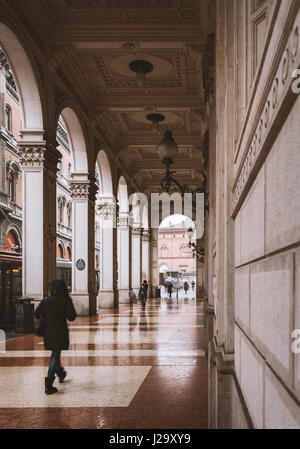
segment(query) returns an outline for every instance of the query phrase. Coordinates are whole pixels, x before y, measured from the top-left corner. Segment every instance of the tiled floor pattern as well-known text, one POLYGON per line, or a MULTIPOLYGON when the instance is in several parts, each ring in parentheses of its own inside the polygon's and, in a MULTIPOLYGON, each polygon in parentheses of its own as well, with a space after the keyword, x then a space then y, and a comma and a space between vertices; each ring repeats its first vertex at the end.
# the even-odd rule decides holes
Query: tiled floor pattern
POLYGON ((207 364, 205 353, 205 337, 203 304, 192 298, 179 300, 162 298, 149 300, 144 314, 139 305, 126 305, 117 310, 101 310, 98 316, 78 319, 70 324, 70 350, 62 352, 62 361, 68 372, 66 380, 63 384, 55 383, 60 391, 54 395, 48 396, 44 394, 44 379, 49 361, 49 352, 43 349, 42 339, 31 334, 7 341, 6 352, 0 352, 0 428, 99 428, 122 429, 148 428, 181 429, 207 428, 208 403, 207 364))

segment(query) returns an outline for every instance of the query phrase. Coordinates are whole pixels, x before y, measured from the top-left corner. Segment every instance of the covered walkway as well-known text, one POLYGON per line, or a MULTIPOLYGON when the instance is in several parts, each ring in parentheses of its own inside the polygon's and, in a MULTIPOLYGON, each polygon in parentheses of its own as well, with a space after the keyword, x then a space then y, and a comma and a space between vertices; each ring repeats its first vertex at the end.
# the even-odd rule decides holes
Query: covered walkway
POLYGON ((70 350, 62 353, 62 362, 68 373, 64 384, 54 381, 60 392, 51 396, 44 395, 44 383, 50 352, 43 349, 42 339, 33 334, 7 341, 7 353, 0 353, 0 428, 62 428, 157 429, 202 429, 208 427, 208 398, 207 359, 205 355, 205 335, 203 302, 192 299, 160 299, 149 299, 145 314, 139 305, 124 305, 118 309, 104 310, 97 316, 79 318, 70 324, 70 350))

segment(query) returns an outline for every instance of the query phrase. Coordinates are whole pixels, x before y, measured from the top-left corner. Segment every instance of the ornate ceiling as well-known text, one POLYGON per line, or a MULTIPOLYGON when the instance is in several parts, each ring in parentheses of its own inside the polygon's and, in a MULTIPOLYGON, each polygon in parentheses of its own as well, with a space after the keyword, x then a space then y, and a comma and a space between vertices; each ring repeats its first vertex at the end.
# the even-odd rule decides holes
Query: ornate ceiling
POLYGON ((157 147, 164 130, 171 130, 179 147, 179 154, 174 167, 179 181, 197 187, 203 180, 204 161, 203 156, 209 111, 207 101, 208 90, 212 88, 211 67, 213 62, 210 38, 214 30, 213 0, 29 0, 31 7, 23 10, 38 33, 43 35, 49 52, 49 62, 76 96, 84 108, 88 109, 92 121, 110 147, 116 162, 126 169, 129 175, 142 190, 157 190, 163 173, 163 167, 157 156, 157 147), (128 66, 136 58, 152 62, 153 71, 146 75, 146 84, 140 88, 137 84, 136 75, 128 66), (153 112, 165 115, 165 121, 161 122, 158 130, 146 119, 146 115, 153 112))

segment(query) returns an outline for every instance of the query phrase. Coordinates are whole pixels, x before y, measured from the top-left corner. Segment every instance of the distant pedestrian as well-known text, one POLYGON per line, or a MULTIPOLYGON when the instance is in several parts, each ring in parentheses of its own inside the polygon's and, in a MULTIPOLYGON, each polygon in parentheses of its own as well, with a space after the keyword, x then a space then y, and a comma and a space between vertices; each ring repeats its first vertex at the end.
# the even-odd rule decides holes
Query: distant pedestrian
POLYGON ((35 312, 36 318, 40 319, 40 331, 43 335, 44 339, 44 348, 52 351, 49 365, 48 374, 45 380, 45 394, 52 394, 58 392, 57 388, 53 387, 56 373, 61 384, 65 380, 67 373, 61 365, 60 357, 61 351, 69 349, 69 333, 67 324, 67 320, 74 321, 76 317, 75 309, 71 297, 69 296, 67 288, 63 280, 54 280, 51 285, 51 295, 47 297, 40 303, 35 312))
POLYGON ((144 312, 145 310, 147 298, 148 284, 146 280, 144 280, 140 287, 138 295, 141 300, 142 304, 142 308, 144 312))
POLYGON ((194 279, 191 283, 193 291, 194 291, 195 287, 195 283, 194 279))
POLYGON ((184 290, 186 294, 189 289, 189 285, 187 281, 185 281, 184 284, 184 290))
POLYGON ((172 294, 174 289, 173 284, 171 281, 168 285, 168 292, 170 296, 170 300, 172 298, 172 294))

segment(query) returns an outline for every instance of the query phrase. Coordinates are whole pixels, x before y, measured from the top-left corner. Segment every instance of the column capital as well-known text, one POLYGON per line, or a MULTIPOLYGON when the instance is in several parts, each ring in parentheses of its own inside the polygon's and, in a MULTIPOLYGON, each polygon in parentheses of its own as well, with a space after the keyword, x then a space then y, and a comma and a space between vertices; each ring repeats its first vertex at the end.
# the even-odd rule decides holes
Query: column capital
POLYGON ((88 199, 94 202, 98 188, 94 181, 88 180, 84 181, 70 181, 69 185, 70 187, 70 194, 73 200, 80 199, 88 199))
POLYGON ((142 233, 142 241, 149 242, 151 241, 151 231, 147 230, 149 229, 144 229, 142 233))
POLYGON ((131 234, 133 238, 140 238, 141 236, 141 231, 142 231, 140 227, 132 227, 131 230, 131 234))
POLYGON ((20 162, 23 169, 27 167, 39 167, 48 169, 56 173, 57 169, 57 164, 61 157, 60 152, 56 149, 56 145, 50 142, 51 141, 43 141, 32 142, 26 141, 18 141, 18 154, 20 158, 20 162))
POLYGON ((118 219, 117 222, 117 226, 119 229, 128 230, 129 228, 129 214, 127 213, 121 212, 123 213, 119 213, 118 219))
POLYGON ((113 203, 105 201, 100 201, 97 206, 97 210, 100 216, 101 216, 106 220, 113 219, 115 215, 116 209, 116 205, 113 203))

